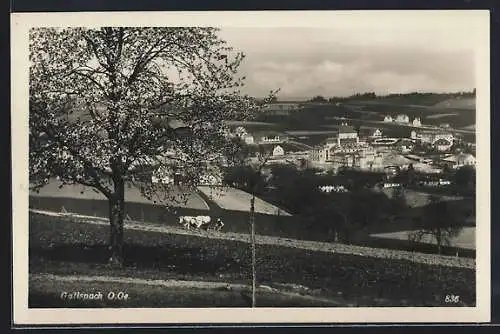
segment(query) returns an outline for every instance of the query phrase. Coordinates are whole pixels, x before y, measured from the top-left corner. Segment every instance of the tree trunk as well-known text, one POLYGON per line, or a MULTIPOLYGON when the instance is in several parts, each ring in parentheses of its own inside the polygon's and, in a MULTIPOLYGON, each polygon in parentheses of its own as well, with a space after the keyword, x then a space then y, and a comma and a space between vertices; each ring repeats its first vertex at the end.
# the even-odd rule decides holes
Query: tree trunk
POLYGON ((119 267, 123 267, 123 255, 124 213, 124 181, 121 177, 114 180, 114 194, 109 200, 109 209, 110 231, 110 239, 109 246, 111 254, 109 261, 112 266, 119 267))

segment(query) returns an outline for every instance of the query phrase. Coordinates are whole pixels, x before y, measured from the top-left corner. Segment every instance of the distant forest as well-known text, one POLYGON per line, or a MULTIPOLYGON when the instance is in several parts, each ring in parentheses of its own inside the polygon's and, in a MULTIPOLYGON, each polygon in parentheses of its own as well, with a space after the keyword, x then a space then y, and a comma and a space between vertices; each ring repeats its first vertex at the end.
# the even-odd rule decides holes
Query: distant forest
POLYGON ((384 99, 403 98, 421 97, 425 98, 432 97, 444 97, 451 98, 459 96, 464 97, 474 97, 476 93, 476 88, 471 91, 448 93, 423 93, 419 92, 405 93, 398 93, 383 95, 378 95, 373 92, 359 93, 346 97, 331 97, 327 99, 322 96, 316 96, 309 100, 311 102, 339 102, 353 100, 365 100, 384 99))
MULTIPOLYGON (((361 100, 382 100, 386 99, 417 98, 437 98, 441 99, 445 98, 464 97, 475 97, 476 93, 476 88, 471 91, 467 91, 448 93, 430 93, 422 92, 400 93, 395 93, 383 95, 378 95, 374 92, 357 93, 350 96, 344 97, 326 97, 319 95, 315 96, 306 102, 325 103, 329 103, 344 102, 352 100, 360 101, 361 100)), ((272 100, 272 102, 279 102, 279 98, 275 97, 272 100)))

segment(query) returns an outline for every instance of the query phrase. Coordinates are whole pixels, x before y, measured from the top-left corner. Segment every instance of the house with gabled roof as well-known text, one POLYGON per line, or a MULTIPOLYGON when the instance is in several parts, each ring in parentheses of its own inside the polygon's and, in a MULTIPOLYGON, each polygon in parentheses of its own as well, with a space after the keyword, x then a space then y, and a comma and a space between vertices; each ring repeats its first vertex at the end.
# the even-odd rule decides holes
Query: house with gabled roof
POLYGON ((358 134, 359 137, 364 138, 376 139, 377 138, 382 138, 383 133, 381 129, 377 128, 369 127, 365 126, 361 126, 359 129, 358 134))

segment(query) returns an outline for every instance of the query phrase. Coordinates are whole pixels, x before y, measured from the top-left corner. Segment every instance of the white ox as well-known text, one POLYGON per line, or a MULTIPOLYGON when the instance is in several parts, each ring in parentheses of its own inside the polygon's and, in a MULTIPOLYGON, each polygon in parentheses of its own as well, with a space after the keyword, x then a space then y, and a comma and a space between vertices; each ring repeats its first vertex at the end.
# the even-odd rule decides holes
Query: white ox
POLYGON ((179 219, 179 224, 183 225, 185 228, 189 230, 191 226, 196 227, 194 228, 199 229, 202 225, 209 224, 211 220, 210 216, 180 216, 179 219))
POLYGON ((196 227, 194 228, 199 229, 204 226, 207 231, 211 230, 216 231, 221 231, 224 225, 223 221, 219 218, 215 219, 216 220, 211 220, 210 216, 180 216, 179 219, 179 224, 183 225, 185 228, 189 230, 191 226, 196 227))

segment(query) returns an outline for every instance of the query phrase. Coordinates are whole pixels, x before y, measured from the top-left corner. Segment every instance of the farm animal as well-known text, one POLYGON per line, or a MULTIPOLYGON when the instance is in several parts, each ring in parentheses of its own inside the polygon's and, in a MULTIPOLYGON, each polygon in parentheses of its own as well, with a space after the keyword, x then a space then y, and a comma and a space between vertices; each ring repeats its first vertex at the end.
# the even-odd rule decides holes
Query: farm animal
POLYGON ((202 225, 209 224, 211 220, 211 216, 180 216, 179 219, 179 224, 183 225, 185 228, 189 230, 191 226, 196 227, 194 228, 199 229, 202 225))
POLYGON ((224 224, 221 218, 217 218, 216 220, 206 225, 208 227, 206 228, 208 232, 208 230, 221 231, 222 227, 223 229, 224 224))

